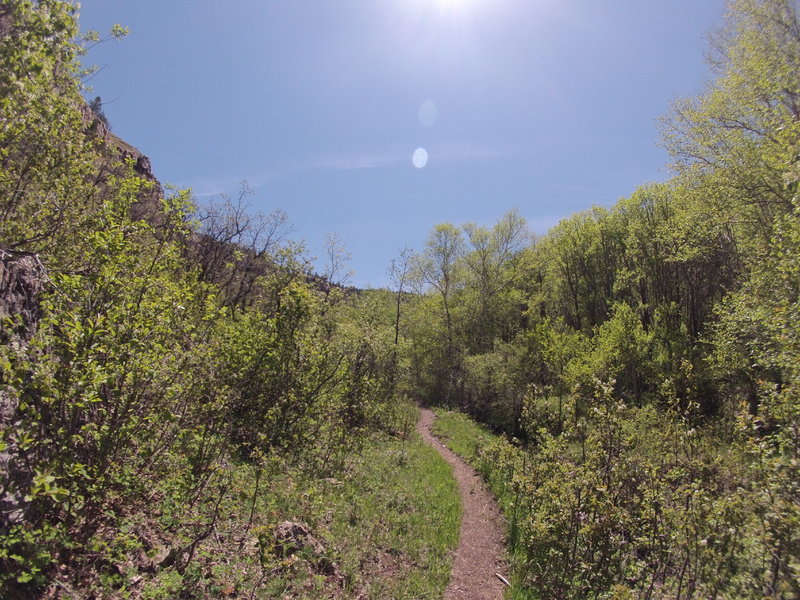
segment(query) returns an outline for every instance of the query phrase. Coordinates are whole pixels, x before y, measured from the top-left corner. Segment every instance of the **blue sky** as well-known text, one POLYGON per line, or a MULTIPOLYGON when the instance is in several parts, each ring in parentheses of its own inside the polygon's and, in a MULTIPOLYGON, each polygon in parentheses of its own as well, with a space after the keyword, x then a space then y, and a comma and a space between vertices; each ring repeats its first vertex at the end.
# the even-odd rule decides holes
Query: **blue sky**
POLYGON ((242 179, 255 190, 249 202, 264 214, 278 208, 288 212, 297 240, 305 240, 311 253, 319 256, 326 233, 338 233, 352 255, 353 283, 361 287, 386 285, 386 267, 405 245, 419 250, 432 226, 440 222, 492 224, 510 209, 517 207, 535 232, 544 233, 561 218, 596 204, 609 206, 644 183, 668 178, 667 156, 658 146, 658 120, 675 98, 700 93, 710 76, 704 58, 707 31, 721 22, 724 0, 129 0, 84 0, 81 4, 81 28, 107 31, 115 22, 130 27, 130 35, 121 41, 95 46, 85 60, 102 68, 91 81, 115 132, 151 158, 156 176, 166 183, 192 188, 198 200, 220 193, 235 194, 242 179), (411 162, 418 147, 427 151, 426 164, 411 162))

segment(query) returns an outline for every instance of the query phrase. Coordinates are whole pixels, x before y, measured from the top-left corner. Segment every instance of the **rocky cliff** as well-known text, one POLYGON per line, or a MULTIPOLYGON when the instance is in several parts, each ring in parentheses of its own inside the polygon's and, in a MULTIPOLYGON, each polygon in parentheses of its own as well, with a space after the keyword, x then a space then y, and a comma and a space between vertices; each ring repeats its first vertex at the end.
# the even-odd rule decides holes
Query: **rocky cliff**
POLYGON ((44 285, 46 276, 44 268, 36 255, 28 253, 12 252, 0 249, 0 321, 6 321, 9 325, 0 330, 0 342, 7 343, 14 341, 19 342, 26 342, 34 333, 39 314, 38 296, 44 285))

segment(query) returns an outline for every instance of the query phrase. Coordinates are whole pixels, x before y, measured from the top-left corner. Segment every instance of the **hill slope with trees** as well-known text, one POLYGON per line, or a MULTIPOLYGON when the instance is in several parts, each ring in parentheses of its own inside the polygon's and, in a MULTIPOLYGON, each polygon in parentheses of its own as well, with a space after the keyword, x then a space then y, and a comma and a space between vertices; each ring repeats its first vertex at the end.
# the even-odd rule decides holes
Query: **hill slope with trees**
POLYGON ((405 584, 420 570, 441 587, 447 580, 430 576, 429 560, 443 566, 458 525, 440 513, 457 514, 450 476, 427 452, 409 447, 399 451, 394 440, 412 432, 407 404, 393 401, 395 355, 389 311, 377 311, 371 298, 346 298, 342 289, 309 277, 310 265, 302 247, 285 239, 286 220, 283 214, 253 215, 239 198, 196 207, 186 191, 164 192, 133 148, 111 135, 83 100, 81 55, 98 36, 78 37, 76 6, 66 1, 0 2, 0 234, 3 325, 0 355, 0 454, 0 597, 124 595, 164 597, 244 594, 287 579, 332 581, 334 589, 380 584, 352 578, 360 568, 343 547, 340 562, 354 561, 349 573, 341 572, 333 554, 302 560, 281 546, 272 528, 278 521, 305 515, 333 529, 342 515, 325 517, 314 497, 323 493, 332 507, 350 506, 352 525, 362 522, 358 507, 370 506, 364 527, 375 526, 373 545, 363 544, 365 563, 384 552, 380 531, 398 529, 435 495, 408 486, 409 505, 388 507, 382 494, 360 452, 366 441, 380 435, 382 451, 371 460, 395 465, 387 490, 395 490, 405 471, 449 493, 421 517, 437 521, 413 541, 416 555, 398 558, 405 584), (376 491, 352 500, 352 482, 369 475, 376 491), (342 477, 348 485, 324 482, 342 477))
POLYGON ((516 561, 516 585, 534 597, 697 598, 794 598, 800 594, 800 462, 800 318, 800 219, 798 193, 800 134, 800 14, 792 0, 734 0, 713 41, 711 59, 717 76, 701 96, 679 101, 662 121, 664 144, 674 159, 675 176, 663 183, 645 185, 610 208, 596 207, 563 220, 545 236, 527 240, 523 219, 512 211, 491 228, 442 224, 432 230, 424 250, 410 260, 412 275, 423 294, 404 303, 405 372, 419 396, 467 412, 510 440, 487 446, 480 463, 508 504, 516 561))

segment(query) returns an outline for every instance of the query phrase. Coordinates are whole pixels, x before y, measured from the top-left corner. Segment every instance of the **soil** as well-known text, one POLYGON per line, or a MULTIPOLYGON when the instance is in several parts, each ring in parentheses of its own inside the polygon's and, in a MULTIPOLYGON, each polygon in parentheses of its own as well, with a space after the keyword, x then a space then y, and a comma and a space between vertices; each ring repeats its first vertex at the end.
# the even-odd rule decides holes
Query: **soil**
POLYGON ((496 502, 478 474, 459 457, 440 442, 430 431, 436 417, 432 411, 422 408, 417 430, 424 440, 436 449, 451 466, 458 484, 462 505, 462 517, 459 544, 455 552, 450 582, 443 596, 443 600, 469 599, 474 600, 502 600, 505 586, 497 575, 506 576, 505 551, 503 520, 496 502))

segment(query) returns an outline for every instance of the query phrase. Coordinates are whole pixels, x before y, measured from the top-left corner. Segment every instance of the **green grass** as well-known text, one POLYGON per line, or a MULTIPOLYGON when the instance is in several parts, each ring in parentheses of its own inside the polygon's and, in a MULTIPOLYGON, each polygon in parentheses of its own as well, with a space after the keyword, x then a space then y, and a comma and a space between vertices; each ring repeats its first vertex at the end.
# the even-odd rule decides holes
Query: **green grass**
POLYGON ((437 408, 433 410, 438 418, 434 421, 433 432, 438 437, 454 452, 463 458, 477 469, 478 463, 478 450, 497 439, 497 436, 491 433, 464 414, 459 412, 437 408))
MULTIPOLYGON (((386 435, 376 436, 367 447, 350 461, 344 472, 322 479, 306 478, 298 470, 271 476, 262 484, 264 491, 256 501, 256 516, 246 548, 227 566, 218 565, 219 590, 231 590, 232 595, 259 598, 306 598, 439 599, 450 577, 451 553, 458 541, 461 511, 457 485, 451 469, 435 450, 425 444, 414 434, 405 439, 386 435), (270 542, 275 524, 285 520, 304 522, 326 548, 325 556, 337 566, 335 575, 326 574, 318 568, 319 556, 302 555, 290 562, 275 556, 270 542)), ((240 473, 242 490, 252 489, 252 473, 240 473)), ((250 507, 243 493, 238 510, 250 507)), ((230 525, 242 524, 241 514, 230 525)))
POLYGON ((374 434, 360 451, 354 451, 344 467, 325 476, 312 476, 301 466, 293 466, 271 455, 260 472, 249 463, 229 463, 219 480, 230 482, 219 493, 190 506, 171 501, 173 491, 182 484, 180 478, 168 478, 154 485, 152 504, 122 519, 118 535, 96 536, 115 566, 90 585, 99 597, 160 598, 346 599, 440 599, 449 579, 452 553, 458 541, 461 513, 458 488, 449 465, 413 432, 419 414, 415 405, 398 405, 392 433, 374 434), (276 551, 275 528, 282 520, 302 523, 325 549, 320 553, 306 548, 287 557, 276 551), (186 549, 206 527, 213 512, 218 516, 212 534, 202 539, 194 551, 193 560, 184 568, 162 562, 172 548, 186 549), (142 571, 149 559, 159 567, 142 571))
POLYGON ((440 598, 448 581, 450 572, 450 552, 457 545, 460 520, 460 505, 457 486, 450 468, 432 448, 417 440, 410 442, 384 441, 380 446, 365 453, 355 467, 353 479, 337 495, 336 500, 342 508, 334 518, 329 529, 337 541, 343 567, 357 576, 372 598, 440 598))

